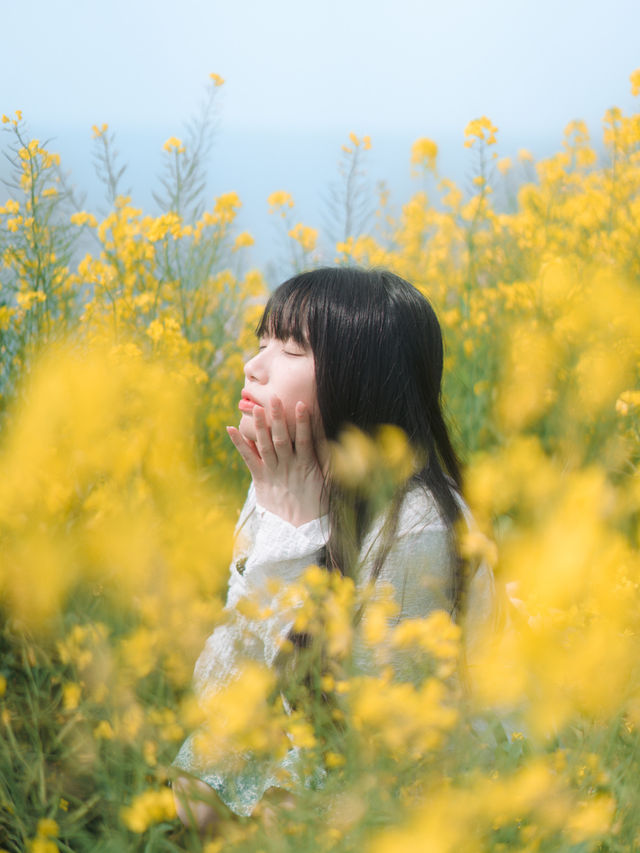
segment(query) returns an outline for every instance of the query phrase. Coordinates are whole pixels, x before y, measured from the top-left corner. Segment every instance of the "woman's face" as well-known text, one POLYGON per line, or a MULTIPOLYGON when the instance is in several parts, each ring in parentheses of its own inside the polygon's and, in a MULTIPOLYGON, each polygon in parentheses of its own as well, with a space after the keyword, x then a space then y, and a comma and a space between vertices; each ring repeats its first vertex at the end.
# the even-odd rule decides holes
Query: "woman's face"
POLYGON ((253 419, 253 410, 256 404, 264 407, 268 424, 270 425, 270 404, 273 397, 278 397, 284 408, 285 416, 291 438, 295 438, 295 406, 299 401, 303 402, 309 411, 316 436, 320 436, 322 432, 317 400, 314 356, 309 346, 299 344, 292 339, 284 341, 268 336, 260 338, 258 353, 244 365, 245 383, 239 406, 242 415, 239 427, 241 434, 247 439, 255 441, 256 437, 253 419))

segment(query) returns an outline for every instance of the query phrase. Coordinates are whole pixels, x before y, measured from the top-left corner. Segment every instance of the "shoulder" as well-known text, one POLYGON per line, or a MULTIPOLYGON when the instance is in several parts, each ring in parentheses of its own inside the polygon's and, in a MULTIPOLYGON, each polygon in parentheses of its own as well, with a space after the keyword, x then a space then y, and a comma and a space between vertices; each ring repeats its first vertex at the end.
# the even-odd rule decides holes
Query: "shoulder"
MULTIPOLYGON (((447 538, 449 532, 447 524, 438 506, 436 499, 429 489, 422 485, 417 485, 410 489, 405 495, 399 508, 393 531, 393 539, 396 544, 404 540, 411 541, 419 540, 423 535, 447 538)), ((374 521, 364 540, 363 545, 364 550, 368 552, 377 548, 385 538, 389 516, 388 512, 383 512, 374 521)))
POLYGON ((429 529, 446 531, 447 526, 433 495, 425 486, 414 486, 405 496, 399 511, 396 535, 400 536, 417 533, 425 529, 429 529))
POLYGON ((398 619, 421 617, 436 609, 451 610, 450 594, 452 563, 450 532, 432 493, 422 485, 411 489, 403 498, 393 532, 386 528, 387 516, 378 518, 365 540, 365 550, 362 556, 362 571, 360 582, 364 584, 374 579, 377 589, 390 585, 394 590, 394 597, 399 606, 398 619))

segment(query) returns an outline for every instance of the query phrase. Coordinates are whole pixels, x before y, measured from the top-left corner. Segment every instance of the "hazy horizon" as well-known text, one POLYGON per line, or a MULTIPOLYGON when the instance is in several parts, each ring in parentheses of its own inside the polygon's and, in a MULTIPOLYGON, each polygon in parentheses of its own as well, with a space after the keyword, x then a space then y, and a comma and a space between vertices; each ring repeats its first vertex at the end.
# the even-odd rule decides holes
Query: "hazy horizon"
MULTIPOLYGON (((207 189, 209 197, 235 189, 243 201, 237 225, 255 234, 254 264, 274 256, 275 229, 267 213, 267 195, 282 188, 296 199, 296 219, 318 228, 323 224, 323 198, 336 177, 340 150, 350 131, 373 138, 367 169, 372 184, 385 179, 398 207, 412 192, 409 158, 412 141, 425 135, 439 144, 439 173, 463 185, 473 159, 463 145, 465 124, 485 114, 498 126, 498 155, 515 157, 519 148, 528 148, 538 159, 560 149, 565 125, 576 117, 586 120, 597 146, 603 112, 616 104, 626 113, 639 109, 629 87, 629 74, 640 65, 640 4, 635 0, 611 0, 606 8, 597 0, 484 0, 454 0, 446 6, 422 0, 395 0, 392 11, 384 0, 326 0, 320 7, 293 0, 247 1, 231 4, 210 0, 185 0, 179 10, 166 0, 77 4, 70 0, 59 0, 40 14, 36 5, 26 34, 23 11, 16 4, 0 3, 4 73, 0 79, 0 112, 11 114, 21 108, 33 137, 50 140, 79 189, 88 192, 87 207, 97 208, 99 189, 91 167, 91 125, 106 123, 114 130, 135 203, 153 213, 151 193, 161 166, 163 142, 171 135, 180 136, 203 98, 210 71, 226 79, 218 92, 218 129, 211 155, 207 189)), ((7 163, 1 164, 0 177, 7 177, 7 163)))

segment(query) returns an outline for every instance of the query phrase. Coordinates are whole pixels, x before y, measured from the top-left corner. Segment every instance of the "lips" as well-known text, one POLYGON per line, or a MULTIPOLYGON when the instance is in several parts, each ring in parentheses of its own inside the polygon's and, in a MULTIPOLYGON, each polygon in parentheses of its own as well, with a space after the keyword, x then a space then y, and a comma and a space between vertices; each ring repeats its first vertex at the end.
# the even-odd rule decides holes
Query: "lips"
POLYGON ((255 405, 259 405, 257 401, 243 388, 242 394, 238 406, 239 410, 246 413, 251 413, 255 405))

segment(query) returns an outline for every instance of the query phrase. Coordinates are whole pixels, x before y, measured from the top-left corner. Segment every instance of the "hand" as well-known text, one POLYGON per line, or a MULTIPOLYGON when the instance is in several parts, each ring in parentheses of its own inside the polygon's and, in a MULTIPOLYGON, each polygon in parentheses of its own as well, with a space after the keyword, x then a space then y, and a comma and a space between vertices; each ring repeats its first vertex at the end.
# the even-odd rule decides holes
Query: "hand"
POLYGON ((314 436, 310 414, 305 404, 299 401, 295 407, 294 435, 290 436, 282 403, 275 395, 270 402, 271 427, 268 426, 265 409, 257 404, 252 412, 256 436, 256 442, 248 440, 234 427, 226 427, 230 437, 246 463, 253 478, 257 501, 261 506, 297 527, 326 513, 325 477, 319 460, 329 456, 322 452, 325 443, 323 438, 314 436))

